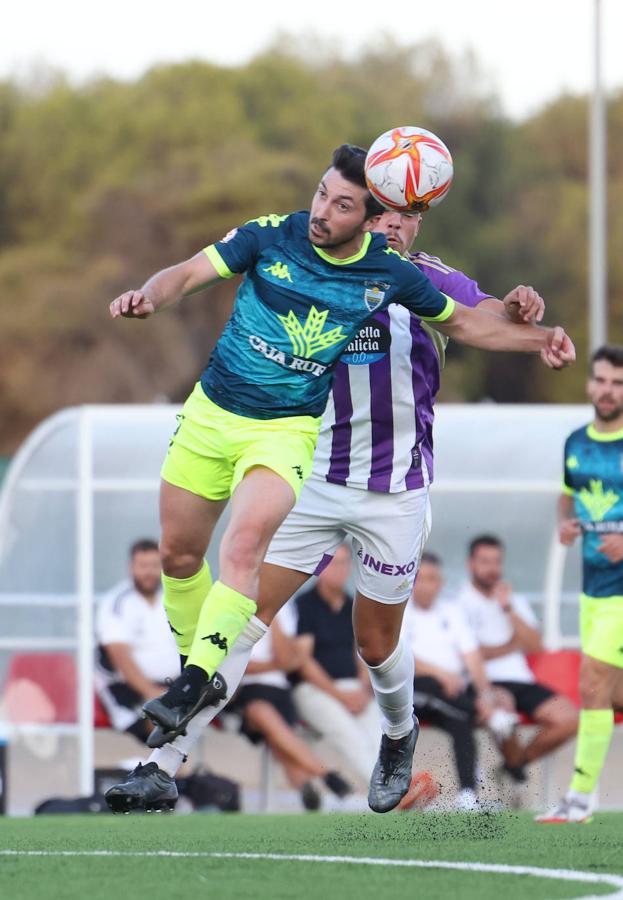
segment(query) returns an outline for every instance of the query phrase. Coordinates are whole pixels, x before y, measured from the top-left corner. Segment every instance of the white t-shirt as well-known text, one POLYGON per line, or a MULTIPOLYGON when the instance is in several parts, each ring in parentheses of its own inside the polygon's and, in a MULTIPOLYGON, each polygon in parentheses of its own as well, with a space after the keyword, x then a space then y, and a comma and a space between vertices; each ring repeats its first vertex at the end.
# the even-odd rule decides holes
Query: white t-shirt
POLYGON ((416 661, 416 676, 418 659, 457 675, 463 676, 467 684, 468 678, 462 656, 478 649, 478 640, 469 625, 462 609, 456 604, 438 600, 430 609, 424 610, 412 602, 408 605, 405 615, 405 635, 413 651, 416 661))
MULTIPOLYGON (((180 663, 177 647, 168 623, 160 592, 152 604, 137 591, 131 582, 124 582, 105 595, 99 603, 96 613, 96 639, 99 644, 122 643, 130 645, 134 661, 146 677, 155 683, 162 683, 167 677, 174 678, 179 675, 180 663)), ((97 670, 97 680, 100 685, 124 681, 117 672, 111 674, 100 666, 97 670)))
MULTIPOLYGON (((513 627, 510 618, 502 609, 495 599, 487 597, 468 582, 460 589, 457 600, 461 603, 469 623, 474 631, 480 645, 493 646, 500 646, 506 643, 513 637, 513 627)), ((508 681, 524 683, 532 683, 536 680, 528 665, 525 655, 520 651, 514 651, 503 656, 486 661, 486 672, 491 681, 508 681)), ((538 622, 526 598, 518 594, 512 594, 510 602, 514 611, 529 626, 537 628, 538 622)))

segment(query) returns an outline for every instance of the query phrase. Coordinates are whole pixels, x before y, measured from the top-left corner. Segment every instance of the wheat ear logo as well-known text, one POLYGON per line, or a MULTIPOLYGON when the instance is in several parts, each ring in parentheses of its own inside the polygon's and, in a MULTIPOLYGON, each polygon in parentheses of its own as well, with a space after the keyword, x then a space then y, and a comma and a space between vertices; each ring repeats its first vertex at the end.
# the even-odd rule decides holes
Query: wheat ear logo
POLYGON ((328 315, 328 309, 320 313, 313 304, 303 325, 290 309, 287 316, 278 316, 291 341, 294 353, 299 356, 309 358, 321 351, 341 342, 347 339, 347 335, 343 331, 341 325, 323 333, 323 329, 328 315))
POLYGON ((591 516, 593 521, 601 521, 617 502, 620 496, 610 489, 605 493, 602 480, 595 480, 591 479, 589 482, 589 489, 583 487, 579 492, 579 498, 591 516))

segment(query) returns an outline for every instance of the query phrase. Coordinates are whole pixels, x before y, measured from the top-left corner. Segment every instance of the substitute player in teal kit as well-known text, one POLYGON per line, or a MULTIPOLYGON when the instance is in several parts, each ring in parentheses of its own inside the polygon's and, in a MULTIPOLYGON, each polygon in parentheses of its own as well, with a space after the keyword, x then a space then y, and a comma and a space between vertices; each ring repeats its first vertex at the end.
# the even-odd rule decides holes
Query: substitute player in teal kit
POLYGON ((536 818, 539 823, 550 824, 583 823, 591 820, 594 805, 593 794, 607 755, 614 727, 614 709, 623 709, 623 347, 603 346, 593 354, 587 392, 596 412, 593 422, 574 431, 565 442, 563 492, 559 501, 560 537, 563 544, 572 545, 578 536, 582 536, 583 581, 580 599, 580 634, 583 657, 580 675, 581 710, 573 778, 568 793, 552 811, 536 818))

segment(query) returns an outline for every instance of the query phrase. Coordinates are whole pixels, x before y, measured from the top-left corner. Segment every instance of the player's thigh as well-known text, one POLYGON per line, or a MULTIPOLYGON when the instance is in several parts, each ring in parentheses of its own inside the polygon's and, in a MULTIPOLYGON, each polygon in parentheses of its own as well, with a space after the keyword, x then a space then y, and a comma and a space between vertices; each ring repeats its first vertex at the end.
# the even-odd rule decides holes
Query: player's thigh
POLYGON ((211 501, 190 491, 171 484, 163 479, 161 483, 160 496, 161 547, 161 552, 166 571, 166 561, 186 556, 202 559, 205 555, 214 528, 225 506, 226 501, 211 501))
POLYGON ((344 541, 346 534, 343 526, 344 508, 348 498, 348 488, 330 484, 312 475, 305 484, 295 506, 278 528, 271 541, 265 557, 266 562, 279 567, 310 575, 319 573, 331 560, 337 547, 344 541))
POLYGON ((290 485, 271 469, 258 465, 247 472, 235 489, 231 499, 231 512, 229 522, 223 537, 224 544, 237 535, 244 534, 256 545, 262 557, 275 531, 294 505, 295 495, 290 485))
POLYGON ((365 497, 352 521, 348 523, 347 529, 353 537, 355 586, 361 595, 383 604, 400 604, 410 597, 419 566, 422 550, 430 529, 430 508, 427 488, 395 494, 365 492, 365 497))
POLYGON ((261 567, 257 610, 256 615, 260 620, 269 625, 278 612, 287 602, 310 578, 310 574, 286 567, 279 566, 264 562, 261 567))
POLYGON ((619 670, 623 670, 623 596, 616 596, 600 598, 595 598, 582 595, 580 599, 580 626, 582 649, 584 655, 619 670))

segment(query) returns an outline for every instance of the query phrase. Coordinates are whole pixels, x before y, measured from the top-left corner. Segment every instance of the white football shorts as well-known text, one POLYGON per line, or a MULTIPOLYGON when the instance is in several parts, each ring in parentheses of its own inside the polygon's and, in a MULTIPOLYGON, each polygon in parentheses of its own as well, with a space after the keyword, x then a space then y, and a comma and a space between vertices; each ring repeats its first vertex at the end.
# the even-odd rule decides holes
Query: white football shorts
POLYGON ((298 501, 273 538, 265 558, 266 562, 286 568, 317 575, 330 562, 337 547, 348 538, 352 538, 354 558, 353 575, 356 589, 366 597, 387 604, 404 602, 410 595, 419 566, 422 550, 430 532, 431 514, 427 487, 398 493, 381 493, 333 484, 312 474, 305 483, 298 501))

